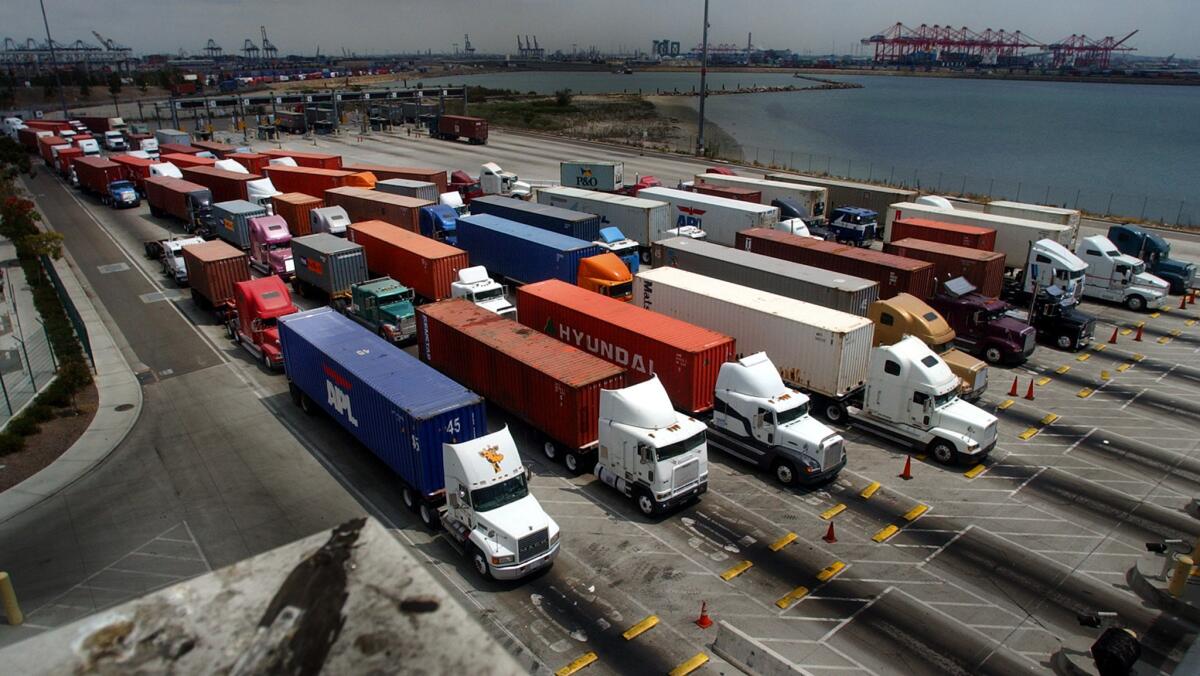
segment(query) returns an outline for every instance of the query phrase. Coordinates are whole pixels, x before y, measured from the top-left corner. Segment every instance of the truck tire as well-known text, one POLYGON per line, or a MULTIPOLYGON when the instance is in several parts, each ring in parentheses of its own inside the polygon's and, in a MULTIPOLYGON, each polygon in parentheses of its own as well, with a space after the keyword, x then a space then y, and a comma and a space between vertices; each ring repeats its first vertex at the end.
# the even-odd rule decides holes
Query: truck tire
POLYGON ((929 446, 929 452, 932 457, 941 464, 948 465, 953 464, 956 460, 958 454, 952 443, 942 439, 934 439, 929 446))
POLYGON ((568 452, 563 455, 564 464, 569 472, 573 475, 579 475, 584 469, 585 461, 581 453, 568 452))
POLYGON ((841 402, 833 401, 826 402, 823 410, 824 416, 829 422, 837 424, 844 423, 847 416, 847 412, 845 407, 841 402))
POLYGON ((485 554, 477 547, 473 547, 471 556, 472 562, 472 566, 477 574, 486 581, 492 579, 490 568, 485 554))
POLYGON ((658 512, 658 506, 648 489, 644 488, 640 488, 635 494, 635 501, 639 511, 646 517, 652 517, 658 512))
POLYGON ((552 461, 556 461, 558 458, 558 450, 553 441, 546 440, 543 445, 543 451, 546 458, 552 461))
POLYGON ((994 365, 999 364, 1002 362, 1004 354, 1000 348, 996 346, 989 346, 984 350, 983 355, 985 361, 990 364, 994 365))
POLYGON ((401 491, 401 495, 404 505, 411 511, 416 510, 417 501, 416 497, 412 489, 408 486, 404 486, 401 491))
POLYGON ((772 466, 772 471, 776 480, 782 485, 789 487, 796 483, 797 475, 796 469, 792 462, 784 459, 777 459, 772 466))
POLYGON ((270 373, 272 373, 276 370, 270 359, 269 355, 264 351, 263 354, 263 367, 270 373))
POLYGON ((1130 311, 1141 312, 1146 308, 1146 299, 1138 295, 1131 295, 1125 300, 1125 305, 1130 311))
POLYGON ((1074 350, 1074 340, 1071 336, 1065 335, 1061 335, 1056 338, 1056 344, 1060 349, 1069 350, 1074 350))
POLYGON ((225 327, 227 336, 230 340, 237 341, 237 332, 235 327, 232 322, 226 322, 225 327))
POLYGON ((650 266, 652 259, 652 251, 648 249, 640 252, 640 261, 642 265, 650 266))
POLYGON ((300 407, 305 414, 311 416, 315 416, 318 411, 318 408, 313 400, 305 394, 301 393, 301 398, 300 407))
POLYGON ((422 501, 418 507, 418 515, 423 524, 428 528, 432 530, 437 530, 438 523, 438 519, 436 511, 433 507, 426 502, 422 501))

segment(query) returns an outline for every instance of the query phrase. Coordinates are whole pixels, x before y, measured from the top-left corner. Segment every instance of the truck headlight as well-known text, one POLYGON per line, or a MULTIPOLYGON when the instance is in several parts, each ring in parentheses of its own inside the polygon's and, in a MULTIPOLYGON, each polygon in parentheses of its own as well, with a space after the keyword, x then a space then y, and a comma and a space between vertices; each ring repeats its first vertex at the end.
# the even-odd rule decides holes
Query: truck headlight
POLYGON ((549 542, 551 546, 557 544, 560 538, 561 530, 554 533, 550 538, 549 542))
POLYGON ((515 562, 515 555, 506 555, 504 556, 495 556, 491 557, 491 563, 494 565, 502 565, 511 563, 515 562))

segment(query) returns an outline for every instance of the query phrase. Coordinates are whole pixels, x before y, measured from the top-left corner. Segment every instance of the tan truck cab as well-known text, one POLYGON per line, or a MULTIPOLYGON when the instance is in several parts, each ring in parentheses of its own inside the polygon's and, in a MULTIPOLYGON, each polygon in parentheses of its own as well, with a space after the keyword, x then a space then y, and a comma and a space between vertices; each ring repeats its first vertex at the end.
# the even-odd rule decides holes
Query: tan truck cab
POLYGON ((907 293, 901 293, 889 299, 876 301, 868 309, 868 316, 875 324, 874 345, 893 345, 907 335, 916 336, 946 362, 954 374, 960 378, 962 399, 977 400, 987 388, 988 372, 986 363, 954 347, 956 334, 943 317, 925 302, 907 293))

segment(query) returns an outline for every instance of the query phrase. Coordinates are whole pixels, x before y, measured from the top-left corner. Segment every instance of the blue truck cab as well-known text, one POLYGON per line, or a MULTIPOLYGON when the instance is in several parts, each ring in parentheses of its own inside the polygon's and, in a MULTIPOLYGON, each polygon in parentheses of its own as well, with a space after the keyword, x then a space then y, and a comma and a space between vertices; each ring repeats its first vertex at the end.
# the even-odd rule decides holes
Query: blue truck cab
POLYGON ((858 207, 849 207, 843 206, 835 209, 829 214, 826 229, 832 238, 841 243, 851 244, 859 247, 868 246, 876 239, 878 228, 878 213, 872 210, 858 207))
POLYGON ((1171 293, 1179 294, 1195 287, 1196 264, 1170 258, 1170 243, 1163 237, 1145 229, 1129 224, 1110 226, 1107 237, 1121 253, 1141 259, 1145 262, 1148 272, 1161 278, 1169 283, 1171 293))
POLYGON ((108 187, 108 196, 110 204, 115 208, 121 208, 128 207, 135 208, 140 205, 140 198, 133 183, 126 180, 118 180, 110 183, 108 187))
POLYGON ((457 244, 456 226, 458 213, 455 209, 447 205, 439 204, 420 208, 418 217, 420 234, 426 237, 447 243, 453 246, 457 244))
POLYGON ((599 230, 600 237, 594 243, 619 257, 626 265, 632 274, 639 272, 640 264, 639 246, 637 241, 627 238, 617 226, 603 227, 599 230))

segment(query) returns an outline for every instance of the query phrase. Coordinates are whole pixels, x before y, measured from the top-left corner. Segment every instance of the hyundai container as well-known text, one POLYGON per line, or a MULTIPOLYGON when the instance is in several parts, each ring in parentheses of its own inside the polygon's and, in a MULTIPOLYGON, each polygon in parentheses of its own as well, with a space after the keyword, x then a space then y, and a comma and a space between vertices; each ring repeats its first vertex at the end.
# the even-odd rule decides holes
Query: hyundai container
POLYGON ((268 166, 269 157, 265 155, 257 153, 236 152, 225 155, 224 159, 233 160, 244 166, 250 173, 255 174, 264 175, 266 167, 268 166))
POLYGON ((734 358, 735 348, 733 338, 611 298, 597 298, 594 293, 558 280, 550 280, 520 287, 517 294, 517 315, 521 323, 629 370, 631 382, 641 382, 657 374, 677 410, 696 413, 711 409, 715 384, 721 364, 734 358))
POLYGON ((79 185, 84 191, 103 198, 108 195, 109 184, 115 181, 123 179, 123 171, 121 165, 101 157, 81 157, 73 160, 73 167, 78 178, 79 185))
POLYGON ((247 254, 222 241, 215 240, 197 244, 188 245, 183 248, 183 256, 192 297, 195 303, 204 309, 216 309, 223 312, 227 308, 232 307, 235 291, 235 283, 250 280, 249 258, 247 254))
POLYGON ((314 209, 325 207, 324 202, 321 198, 301 193, 285 193, 271 197, 274 213, 283 217, 287 223, 289 230, 293 236, 301 236, 311 234, 311 217, 310 212, 314 209))
POLYGON ((887 212, 884 241, 896 240, 891 231, 894 222, 901 219, 918 218, 947 223, 954 223, 994 229, 996 233, 995 251, 1005 254, 1007 269, 1022 269, 1026 267, 1030 246, 1040 240, 1048 239, 1070 251, 1074 251, 1076 231, 1073 227, 1033 220, 1003 216, 959 208, 945 208, 926 204, 908 203, 898 203, 890 206, 887 212))
POLYGON ((602 218, 595 214, 577 211, 495 195, 490 195, 472 200, 470 207, 472 214, 489 214, 502 218, 590 242, 599 240, 602 218))
POLYGON ((206 151, 211 153, 219 159, 226 159, 228 155, 237 151, 237 147, 233 145, 229 144, 212 141, 202 141, 198 140, 192 142, 192 146, 202 151, 206 151))
POLYGON ((938 284, 963 276, 984 296, 995 298, 1000 296, 1004 284, 1005 256, 999 253, 910 238, 886 243, 883 250, 887 253, 928 262, 934 265, 934 273, 938 284))
POLYGON ((348 171, 359 172, 368 172, 374 174, 378 180, 401 179, 431 182, 435 184, 439 194, 447 192, 448 179, 446 170, 441 169, 365 164, 360 163, 342 167, 348 171))
POLYGON ((637 194, 640 199, 659 200, 669 203, 671 208, 671 228, 691 227, 703 231, 708 241, 727 246, 734 246, 737 232, 751 228, 770 228, 780 221, 780 210, 774 207, 668 188, 653 187, 643 189, 637 194))
POLYGON ((345 209, 352 222, 379 220, 414 233, 419 232, 419 209, 437 202, 356 187, 342 187, 325 190, 324 201, 329 206, 339 206, 345 209))
POLYGON ((469 253, 472 265, 483 265, 495 276, 505 277, 517 283, 529 283, 553 279, 559 279, 575 285, 578 281, 580 262, 584 259, 601 254, 603 250, 597 244, 486 214, 459 217, 456 227, 458 246, 469 253))
POLYGON ((352 285, 368 280, 368 267, 364 246, 324 232, 291 239, 291 243, 295 272, 293 285, 297 293, 304 298, 315 295, 314 291, 318 291, 332 301, 343 301, 349 297, 352 285))
POLYGON ((348 240, 363 246, 366 254, 367 265, 373 276, 389 276, 411 288, 420 296, 433 302, 451 297, 451 286, 457 279, 458 271, 470 266, 467 252, 462 250, 378 220, 352 223, 347 233, 348 240))
POLYGON ((798 183, 825 188, 828 192, 827 211, 844 206, 865 208, 880 214, 886 213, 888 206, 898 202, 914 202, 919 195, 918 191, 833 178, 784 173, 769 173, 764 177, 771 181, 798 183))
POLYGON ((987 251, 995 251, 996 231, 992 228, 931 220, 924 218, 903 218, 893 222, 890 236, 892 241, 912 238, 987 251))
POLYGON ((761 202, 768 204, 781 199, 791 199, 805 209, 811 218, 819 219, 824 216, 828 203, 828 190, 822 187, 798 183, 740 176, 706 173, 694 176, 696 184, 702 182, 714 185, 744 188, 761 191, 761 202))
POLYGON ((248 184, 253 181, 260 180, 261 176, 253 174, 246 174, 229 171, 213 166, 198 166, 194 167, 184 166, 180 168, 184 179, 208 187, 212 193, 215 202, 224 202, 236 200, 249 201, 248 184))
MULTIPOLYGON (((642 264, 650 264, 651 244, 673 234, 668 232, 675 227, 671 215, 671 204, 661 201, 566 187, 552 187, 537 190, 537 203, 597 215, 601 218, 601 227, 616 226, 624 235, 638 242, 642 264)), ((698 231, 693 231, 698 235, 703 234, 698 231)))
POLYGON ((266 209, 260 205, 243 200, 230 200, 232 201, 214 202, 213 209, 214 230, 216 235, 223 240, 241 249, 247 249, 250 245, 250 219, 267 215, 266 209))
POLYGON ((270 158, 291 157, 301 167, 328 169, 342 169, 342 159, 340 155, 322 153, 306 152, 283 149, 268 149, 260 152, 270 158))
POLYGON ((671 238, 655 243, 653 261, 654 267, 672 267, 848 313, 865 316, 868 306, 879 298, 879 284, 871 280, 755 253, 688 238, 671 238))
POLYGON ((620 189, 623 185, 623 163, 618 161, 565 161, 560 163, 560 182, 562 186, 594 191, 613 192, 620 189))
POLYGON ((553 441, 573 450, 590 448, 597 443, 600 391, 623 388, 628 382, 625 369, 461 299, 452 300, 417 307, 418 349, 421 359, 527 423, 553 441))
POLYGON ((488 124, 485 119, 476 117, 443 114, 430 121, 430 128, 431 136, 445 140, 457 140, 464 137, 470 144, 486 144, 488 137, 488 124))
POLYGON ((303 167, 292 167, 283 165, 269 164, 265 170, 266 174, 272 181, 276 188, 282 192, 298 192, 317 197, 323 197, 326 190, 347 185, 348 180, 355 172, 337 169, 327 169, 303 167))
POLYGON ((387 179, 376 182, 376 191, 426 200, 436 204, 439 200, 439 194, 437 186, 433 183, 424 181, 417 181, 406 179, 387 179))
POLYGON ((758 204, 762 204, 762 191, 743 187, 719 185, 698 181, 692 185, 692 191, 701 194, 748 202, 758 204))
POLYGON ((1076 209, 1072 209, 1002 200, 989 202, 984 205, 985 213, 1045 222, 1063 225, 1073 228, 1077 231, 1080 223, 1081 212, 1076 209))
POLYGON ((908 293, 919 298, 928 298, 933 293, 934 269, 931 263, 888 254, 877 251, 799 236, 775 230, 755 229, 737 233, 737 248, 836 272, 861 277, 879 283, 879 299, 887 299, 899 293, 908 293))

